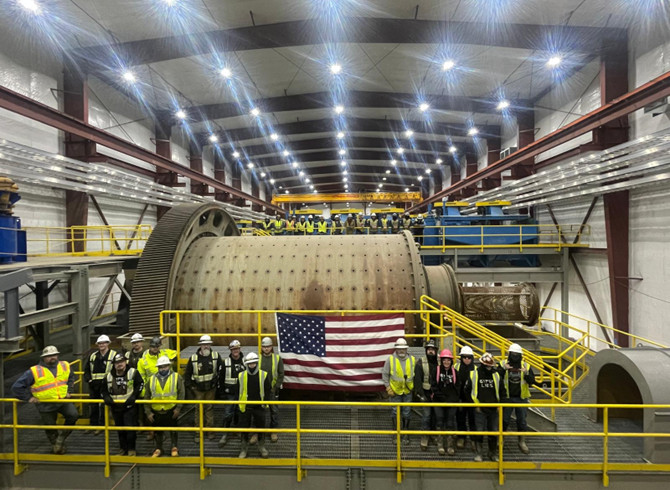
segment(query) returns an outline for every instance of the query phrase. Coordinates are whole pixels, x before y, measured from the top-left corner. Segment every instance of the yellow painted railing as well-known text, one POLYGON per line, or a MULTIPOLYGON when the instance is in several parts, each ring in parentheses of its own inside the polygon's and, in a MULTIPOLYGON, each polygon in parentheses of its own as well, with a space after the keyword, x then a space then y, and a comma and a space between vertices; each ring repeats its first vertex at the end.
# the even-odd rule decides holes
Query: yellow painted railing
MULTIPOLYGON (((608 486, 610 474, 629 472, 655 472, 670 473, 670 464, 632 463, 612 462, 610 456, 610 441, 615 438, 669 438, 670 433, 613 432, 609 430, 609 409, 639 409, 670 410, 670 405, 556 404, 550 407, 559 410, 575 410, 588 408, 602 410, 603 424, 594 431, 574 432, 515 432, 502 430, 502 407, 519 406, 514 404, 448 404, 452 407, 498 407, 498 425, 495 431, 435 431, 401 430, 400 407, 447 406, 446 404, 410 403, 332 402, 295 401, 244 402, 249 405, 278 405, 296 409, 296 426, 279 428, 224 428, 204 426, 204 404, 227 405, 237 403, 233 401, 184 400, 175 403, 196 406, 198 419, 195 427, 151 427, 156 431, 173 431, 199 435, 198 455, 173 458, 153 458, 146 456, 114 456, 111 447, 115 443, 114 432, 138 430, 138 427, 112 426, 109 409, 105 407, 105 424, 100 426, 76 425, 72 426, 56 425, 23 424, 19 422, 19 405, 25 403, 11 398, 3 398, 0 403, 12 404, 12 422, 0 425, 0 429, 9 429, 12 434, 12 449, 0 454, 0 460, 13 462, 15 476, 27 470, 27 464, 36 462, 99 463, 104 465, 104 476, 109 478, 113 464, 180 465, 188 472, 188 467, 197 465, 201 479, 206 479, 214 466, 266 466, 295 468, 297 481, 302 481, 309 467, 366 467, 387 468, 395 472, 396 482, 402 482, 404 471, 411 469, 456 469, 497 470, 499 485, 505 484, 505 471, 574 471, 595 472, 601 474, 604 487, 608 486), (438 460, 420 460, 404 457, 400 438, 404 435, 496 435, 498 442, 498 462, 453 461, 446 458, 438 460), (593 438, 602 440, 601 462, 566 462, 538 461, 536 456, 532 461, 507 461, 503 446, 504 435, 515 437, 523 434, 531 441, 536 438, 593 438), (242 432, 295 434, 295 458, 255 458, 219 457, 207 452, 205 445, 205 433, 241 433, 242 432), (394 437, 396 441, 395 457, 386 459, 345 459, 304 457, 302 436, 318 434, 325 438, 330 435, 381 436, 394 437), (105 431, 100 454, 77 454, 76 450, 64 455, 19 452, 19 444, 22 431, 54 429, 97 430, 105 431), (395 429, 377 430, 369 428, 343 429, 329 425, 328 419, 319 419, 320 427, 305 428, 304 423, 305 409, 312 407, 332 407, 368 409, 390 409, 396 407, 397 416, 395 429)), ((100 402, 88 399, 70 399, 73 403, 81 405, 100 402)), ((139 410, 151 401, 138 400, 139 410)))
POLYGON ((26 227, 27 255, 30 257, 87 256, 135 255, 141 252, 152 231, 152 227, 148 225, 121 225, 117 226, 84 226, 62 227, 26 227))
MULTIPOLYGON (((584 378, 589 370, 584 358, 591 352, 580 343, 584 339, 579 339, 571 342, 565 342, 566 346, 554 355, 538 355, 524 349, 524 360, 530 364, 536 374, 537 382, 546 385, 548 389, 536 386, 537 390, 547 396, 549 400, 559 403, 570 403, 572 399, 572 393, 574 389, 584 378)), ((451 332, 452 350, 457 353, 460 348, 467 345, 479 356, 488 350, 499 350, 503 359, 512 342, 487 328, 441 304, 437 301, 427 296, 422 296, 420 300, 425 322, 429 323, 431 330, 451 332), (465 333, 472 337, 466 338, 457 332, 465 333), (481 347, 477 345, 476 340, 482 341, 481 347)), ((552 420, 555 414, 552 410, 552 420)))
MULTIPOLYGON (((566 331, 569 337, 575 336, 581 336, 584 340, 583 344, 585 348, 593 351, 597 351, 603 348, 621 348, 615 341, 617 336, 628 337, 630 347, 638 347, 642 346, 662 348, 668 348, 668 346, 652 340, 627 332, 612 327, 595 321, 548 306, 541 307, 538 325, 543 326, 544 322, 554 326, 554 332, 561 332, 562 329, 566 331)), ((566 339, 563 337, 557 336, 565 343, 566 339)))
POLYGON ((590 235, 590 226, 583 225, 508 224, 502 225, 435 226, 427 226, 420 228, 413 227, 411 230, 421 243, 420 250, 439 250, 444 251, 454 249, 479 249, 482 253, 485 249, 500 248, 515 248, 521 251, 526 248, 553 248, 559 251, 569 247, 589 247, 582 239, 590 235), (431 239, 437 240, 439 244, 424 244, 431 239))

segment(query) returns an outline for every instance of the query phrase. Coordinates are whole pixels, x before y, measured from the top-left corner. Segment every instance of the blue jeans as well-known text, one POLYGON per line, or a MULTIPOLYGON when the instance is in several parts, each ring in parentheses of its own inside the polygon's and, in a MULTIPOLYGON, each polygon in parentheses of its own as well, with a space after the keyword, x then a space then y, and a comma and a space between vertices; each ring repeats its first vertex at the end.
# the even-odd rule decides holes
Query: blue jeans
MULTIPOLYGON (((235 415, 239 414, 239 409, 237 404, 228 404, 224 405, 224 409, 223 426, 228 427, 232 425, 235 415)), ((220 398, 227 401, 231 400, 235 400, 238 398, 232 394, 225 394, 220 398)))
MULTIPOLYGON (((279 405, 271 404, 269 405, 270 419, 270 423, 269 428, 275 428, 279 427, 279 405)), ((278 394, 272 394, 266 398, 272 401, 278 401, 278 394)))
POLYGON ((421 430, 427 431, 434 429, 435 417, 435 407, 425 406, 422 409, 422 421, 421 430))
POLYGON ((437 422, 437 429, 451 431, 456 430, 456 407, 441 406, 439 407, 435 407, 437 422))
POLYGON ((505 403, 517 403, 521 405, 517 407, 503 407, 503 430, 506 431, 509 426, 511 419, 512 412, 515 412, 517 432, 523 432, 527 431, 527 423, 526 423, 528 407, 522 405, 530 403, 528 399, 517 398, 515 397, 504 400, 505 403))
MULTIPOLYGON (((393 403, 407 403, 412 402, 412 393, 391 396, 389 400, 393 403)), ((401 415, 403 419, 410 419, 411 415, 411 407, 407 406, 403 406, 401 409, 401 415)), ((394 406, 391 408, 392 416, 395 420, 396 417, 396 408, 398 408, 394 406)))

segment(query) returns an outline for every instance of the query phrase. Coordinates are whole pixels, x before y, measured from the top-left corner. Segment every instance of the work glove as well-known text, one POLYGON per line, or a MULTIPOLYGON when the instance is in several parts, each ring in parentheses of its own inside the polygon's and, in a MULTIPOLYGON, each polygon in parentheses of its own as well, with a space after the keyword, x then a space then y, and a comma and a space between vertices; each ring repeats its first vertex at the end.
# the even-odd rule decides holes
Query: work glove
POLYGON ((394 396, 395 394, 395 393, 390 385, 386 387, 386 389, 387 393, 391 396, 394 396))

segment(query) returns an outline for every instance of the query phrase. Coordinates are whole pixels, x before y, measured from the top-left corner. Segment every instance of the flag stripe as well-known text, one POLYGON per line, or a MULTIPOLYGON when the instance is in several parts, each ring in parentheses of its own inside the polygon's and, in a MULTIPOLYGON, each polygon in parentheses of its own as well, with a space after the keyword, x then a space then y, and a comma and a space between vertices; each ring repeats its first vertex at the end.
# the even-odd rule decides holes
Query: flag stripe
POLYGON ((319 363, 319 365, 330 365, 339 364, 350 365, 365 364, 371 362, 379 362, 384 363, 390 354, 387 354, 376 356, 352 357, 331 359, 327 357, 322 357, 310 355, 287 353, 282 352, 281 355, 285 365, 288 365, 296 361, 305 362, 312 362, 319 363))
POLYGON ((357 346, 370 345, 389 344, 393 344, 394 340, 390 340, 387 338, 366 338, 344 339, 333 339, 326 334, 327 345, 328 347, 337 346, 350 346, 352 345, 357 346))
POLYGON ((300 379, 298 383, 291 383, 283 382, 283 388, 288 389, 319 391, 335 391, 333 390, 352 392, 368 392, 385 391, 383 385, 379 386, 348 386, 340 387, 317 383, 308 383, 300 379))
POLYGON ((345 325, 354 323, 364 325, 368 322, 372 325, 379 325, 384 324, 383 322, 391 320, 391 321, 395 320, 396 325, 399 319, 404 321, 405 315, 403 312, 398 314, 377 314, 354 316, 347 317, 339 316, 327 316, 323 317, 328 324, 336 324, 341 323, 345 325))
MULTIPOLYGON (((291 371, 285 374, 285 377, 291 378, 295 377, 314 378, 324 380, 341 380, 342 376, 336 372, 332 374, 317 372, 317 369, 312 369, 311 372, 291 371)), ((378 382, 381 378, 380 373, 371 373, 369 374, 351 374, 345 375, 347 381, 368 381, 370 380, 378 382)))
POLYGON ((316 368, 325 366, 334 369, 344 370, 349 369, 364 369, 368 368, 381 369, 385 362, 385 355, 384 359, 376 362, 366 362, 344 363, 339 363, 333 362, 327 364, 321 361, 314 361, 295 359, 289 360, 284 360, 285 366, 290 366, 292 367, 297 366, 312 367, 316 368))
POLYGON ((369 333, 385 333, 389 336, 392 334, 402 336, 404 335, 404 324, 402 325, 394 324, 398 328, 395 330, 389 331, 389 326, 368 327, 356 328, 351 327, 345 328, 336 327, 329 324, 327 324, 326 331, 326 335, 333 334, 346 334, 353 337, 353 336, 364 335, 369 337, 369 333))
POLYGON ((355 385, 362 385, 370 387, 378 386, 380 383, 380 379, 369 379, 352 382, 346 379, 336 378, 338 379, 325 379, 321 377, 313 376, 311 377, 307 376, 301 377, 287 376, 285 383, 299 383, 303 382, 308 383, 322 383, 331 386, 338 386, 345 387, 355 385))

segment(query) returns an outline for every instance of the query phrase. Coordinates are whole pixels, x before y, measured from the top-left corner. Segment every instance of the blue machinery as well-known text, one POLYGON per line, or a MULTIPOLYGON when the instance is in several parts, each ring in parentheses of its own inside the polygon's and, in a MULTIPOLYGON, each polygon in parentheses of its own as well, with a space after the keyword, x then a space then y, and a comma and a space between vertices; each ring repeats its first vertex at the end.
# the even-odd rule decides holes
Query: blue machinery
POLYGON ((4 185, 0 189, 0 263, 25 262, 27 250, 26 247, 26 235, 24 230, 21 230, 21 222, 20 218, 12 216, 12 207, 20 198, 18 192, 18 187, 10 179, 0 179, 0 183, 4 185))
MULTIPOLYGON (((444 202, 435 204, 435 213, 429 212, 425 220, 425 228, 423 232, 423 246, 470 247, 474 249, 490 247, 500 247, 526 245, 535 245, 539 243, 539 228, 532 218, 526 215, 516 215, 504 214, 502 207, 512 204, 506 201, 476 202, 477 215, 461 215, 461 208, 468 207, 470 203, 457 201, 459 202, 444 202)), ((491 255, 478 255, 467 258, 467 265, 477 267, 486 267, 501 259, 511 266, 535 267, 539 265, 538 255, 506 255, 502 257, 491 255)), ((436 265, 444 261, 446 257, 434 255, 422 257, 426 265, 436 265)))

